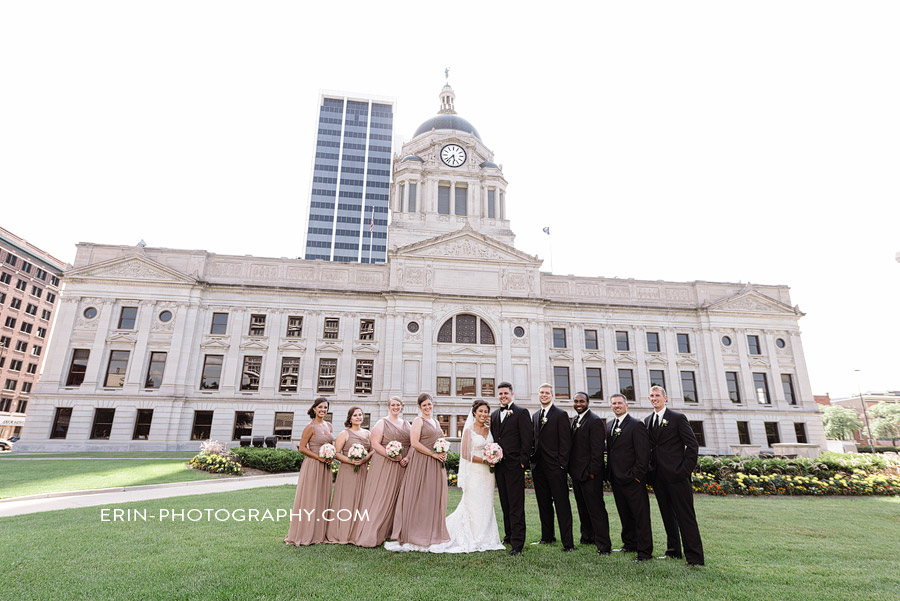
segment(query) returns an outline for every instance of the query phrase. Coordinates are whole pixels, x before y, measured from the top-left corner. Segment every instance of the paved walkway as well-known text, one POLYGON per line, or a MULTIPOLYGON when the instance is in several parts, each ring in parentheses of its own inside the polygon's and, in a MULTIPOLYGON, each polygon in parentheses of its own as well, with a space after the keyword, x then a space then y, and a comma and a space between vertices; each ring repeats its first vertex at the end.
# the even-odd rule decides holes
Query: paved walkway
POLYGON ((9 499, 0 499, 0 518, 18 515, 65 509, 124 503, 172 497, 210 494, 255 488, 297 483, 298 473, 291 473, 257 476, 248 476, 188 482, 136 486, 54 493, 47 493, 9 499))

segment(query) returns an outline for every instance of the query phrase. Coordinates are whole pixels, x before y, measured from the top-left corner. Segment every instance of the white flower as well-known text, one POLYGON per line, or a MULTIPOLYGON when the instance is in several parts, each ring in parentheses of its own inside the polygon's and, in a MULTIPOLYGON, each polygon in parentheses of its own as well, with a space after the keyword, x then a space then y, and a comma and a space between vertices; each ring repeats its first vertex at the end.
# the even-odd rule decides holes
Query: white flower
POLYGON ((545 416, 541 421, 542 425, 546 424, 547 423, 547 419, 545 416))
POLYGON ((668 421, 667 419, 663 419, 661 422, 661 426, 663 427, 667 426, 669 422, 668 421))
POLYGON ((617 427, 614 432, 615 437, 616 436, 620 435, 622 430, 621 427, 617 427))

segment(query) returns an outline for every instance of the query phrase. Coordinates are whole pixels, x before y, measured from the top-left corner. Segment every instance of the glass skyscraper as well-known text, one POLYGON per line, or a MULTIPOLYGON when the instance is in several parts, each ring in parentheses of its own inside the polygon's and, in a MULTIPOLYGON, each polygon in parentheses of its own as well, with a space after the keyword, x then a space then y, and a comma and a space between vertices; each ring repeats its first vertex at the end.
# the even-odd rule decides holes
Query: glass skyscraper
POLYGON ((394 102, 389 100, 329 94, 321 94, 320 99, 316 147, 307 230, 305 258, 345 262, 384 263, 386 259, 387 226, 391 171, 392 133, 394 102))

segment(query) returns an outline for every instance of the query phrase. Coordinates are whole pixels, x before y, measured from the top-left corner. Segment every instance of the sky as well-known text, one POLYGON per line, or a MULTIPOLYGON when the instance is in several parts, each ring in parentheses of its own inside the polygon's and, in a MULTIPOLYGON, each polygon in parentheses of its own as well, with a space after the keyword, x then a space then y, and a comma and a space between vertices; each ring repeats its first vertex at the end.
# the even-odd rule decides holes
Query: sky
POLYGON ((543 269, 559 274, 678 281, 746 282, 790 285, 792 301, 807 315, 799 321, 813 392, 838 397, 870 390, 899 390, 900 253, 900 77, 900 4, 893 2, 571 2, 368 2, 86 1, 4 2, 0 11, 0 225, 69 263, 78 242, 200 249, 222 254, 301 257, 320 90, 337 90, 396 98, 395 151, 437 109, 447 67, 459 114, 474 124, 508 179, 507 206, 517 248, 545 259, 543 269))

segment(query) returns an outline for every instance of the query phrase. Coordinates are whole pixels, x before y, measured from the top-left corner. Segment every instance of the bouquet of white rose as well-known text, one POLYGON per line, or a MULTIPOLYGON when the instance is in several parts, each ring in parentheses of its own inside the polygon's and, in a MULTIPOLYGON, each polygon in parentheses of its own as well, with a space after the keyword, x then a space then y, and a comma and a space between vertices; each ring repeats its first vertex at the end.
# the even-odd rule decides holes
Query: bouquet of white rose
POLYGON ((488 464, 490 472, 494 473, 494 467, 503 459, 503 451, 501 446, 495 442, 491 442, 484 446, 482 454, 484 462, 488 464))
POLYGON ((385 450, 388 457, 395 458, 401 455, 403 451, 403 446, 398 439, 390 442, 385 446, 385 450))
MULTIPOLYGON (((364 446, 358 443, 354 443, 350 448, 347 456, 352 460, 360 460, 366 457, 367 451, 364 446)), ((354 472, 358 472, 360 465, 354 465, 354 472)))
MULTIPOLYGON (((450 448, 450 443, 444 438, 440 438, 434 443, 433 449, 435 452, 440 454, 449 452, 450 448)), ((446 461, 442 462, 442 467, 446 467, 446 461)))
POLYGON ((336 454, 336 450, 333 444, 328 443, 321 445, 319 452, 319 457, 329 461, 333 460, 336 454))

